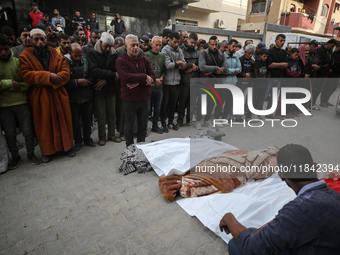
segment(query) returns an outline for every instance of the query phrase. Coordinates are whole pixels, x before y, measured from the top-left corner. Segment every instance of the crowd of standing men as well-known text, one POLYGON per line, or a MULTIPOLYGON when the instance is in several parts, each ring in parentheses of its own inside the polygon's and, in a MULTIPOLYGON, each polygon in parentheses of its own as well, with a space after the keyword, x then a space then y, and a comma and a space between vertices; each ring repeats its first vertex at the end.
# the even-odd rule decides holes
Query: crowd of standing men
MULTIPOLYGON (((0 122, 7 144, 0 133, 1 156, 6 159, 2 172, 18 167, 21 159, 16 138, 19 129, 25 138, 28 159, 34 164, 48 163, 57 152, 64 152, 72 158, 83 144, 93 147, 96 146, 91 137, 94 116, 98 124, 98 145, 104 146, 108 140, 118 143, 126 139, 126 146, 133 144, 136 133, 138 142, 144 142, 147 135, 147 123, 149 118, 152 122, 152 132, 160 134, 178 129, 186 123, 201 131, 202 125, 211 126, 211 118, 228 118, 239 122, 252 117, 248 110, 244 116, 232 116, 232 95, 225 91, 217 91, 221 97, 222 104, 213 110, 213 104, 209 101, 207 114, 203 117, 199 110, 194 111, 200 98, 197 88, 193 93, 191 79, 202 77, 215 79, 219 78, 244 90, 252 85, 252 78, 271 78, 260 86, 254 86, 253 100, 255 109, 263 110, 265 99, 269 97, 267 108, 271 107, 272 103, 270 94, 274 86, 280 90, 282 77, 302 77, 305 81, 312 77, 323 78, 308 85, 309 81, 294 85, 313 89, 312 105, 318 110, 316 100, 321 93, 321 107, 333 105, 328 102, 331 95, 336 89, 337 83, 330 83, 324 78, 340 76, 339 44, 333 39, 321 46, 315 40, 298 48, 282 50, 286 37, 280 33, 276 38, 274 46, 268 49, 262 41, 256 47, 251 40, 246 40, 245 45, 237 51, 239 44, 237 40, 224 41, 220 42, 216 36, 211 36, 207 42, 198 38, 197 34, 173 31, 167 28, 158 37, 147 33, 139 37, 131 34, 123 36, 126 28, 118 13, 110 25, 115 25, 115 31, 100 32, 94 12, 86 22, 77 10, 72 21, 60 16, 58 9, 54 9, 54 16, 51 23, 47 14, 41 14, 37 4, 33 3, 29 14, 32 24, 19 27, 19 38, 15 36, 13 29, 7 26, 1 27, 0 44, 0 122), (42 155, 41 160, 34 154, 35 140, 39 144, 42 155), (12 156, 7 165, 7 146, 12 156), (194 100, 190 100, 190 94, 196 93, 194 100), (179 117, 175 124, 175 112, 179 117)), ((298 109, 292 107, 287 110, 287 117, 275 113, 259 118, 291 118, 299 116, 298 109)))

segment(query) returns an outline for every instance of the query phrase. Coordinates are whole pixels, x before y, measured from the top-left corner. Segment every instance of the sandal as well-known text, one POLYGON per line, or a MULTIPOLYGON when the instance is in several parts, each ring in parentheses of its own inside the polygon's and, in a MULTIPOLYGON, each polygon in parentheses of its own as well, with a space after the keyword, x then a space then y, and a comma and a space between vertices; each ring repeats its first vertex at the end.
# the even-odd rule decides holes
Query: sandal
POLYGON ((122 136, 120 137, 121 141, 126 141, 125 136, 122 136))

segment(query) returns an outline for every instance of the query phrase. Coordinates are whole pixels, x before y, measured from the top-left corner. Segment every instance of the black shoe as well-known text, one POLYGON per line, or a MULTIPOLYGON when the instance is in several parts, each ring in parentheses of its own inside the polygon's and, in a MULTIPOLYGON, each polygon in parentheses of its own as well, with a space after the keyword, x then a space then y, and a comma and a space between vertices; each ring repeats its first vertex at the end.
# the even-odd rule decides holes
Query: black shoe
POLYGON ((79 151, 81 147, 81 143, 76 143, 73 149, 75 151, 79 151))
POLYGON ((91 147, 96 147, 96 145, 93 141, 92 139, 88 141, 85 141, 84 144, 91 147))
POLYGON ((75 153, 74 149, 72 149, 66 152, 67 156, 72 157, 76 156, 76 151, 75 153))
POLYGON ((177 126, 183 126, 183 120, 179 119, 177 119, 177 126))
POLYGON ((164 132, 162 133, 169 133, 169 131, 166 125, 163 125, 162 131, 164 132))
POLYGON ((7 170, 12 170, 16 169, 19 165, 21 161, 21 157, 19 155, 18 157, 12 158, 11 162, 8 164, 8 166, 7 170))
POLYGON ((33 154, 31 155, 27 155, 28 159, 32 162, 33 165, 38 165, 42 163, 42 161, 33 154))
POLYGON ((178 131, 179 127, 178 129, 178 126, 173 123, 170 123, 168 126, 168 128, 173 130, 178 131))
POLYGON ((157 127, 155 128, 154 126, 151 130, 151 131, 156 133, 159 134, 163 134, 163 130, 157 127))
POLYGON ((42 155, 42 163, 47 163, 51 161, 52 160, 52 156, 50 155, 42 155))

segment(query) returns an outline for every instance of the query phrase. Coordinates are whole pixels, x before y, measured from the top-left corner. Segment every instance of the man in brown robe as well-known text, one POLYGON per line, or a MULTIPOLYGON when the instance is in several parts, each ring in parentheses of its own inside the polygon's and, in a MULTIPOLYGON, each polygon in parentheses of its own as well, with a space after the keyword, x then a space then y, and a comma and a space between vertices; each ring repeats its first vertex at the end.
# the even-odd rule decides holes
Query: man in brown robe
POLYGON ((32 86, 29 95, 29 101, 32 108, 35 131, 38 140, 42 155, 42 161, 45 163, 49 162, 54 154, 59 151, 66 151, 68 156, 72 157, 76 155, 73 149, 74 145, 73 141, 72 120, 68 94, 64 86, 70 78, 70 72, 69 67, 65 58, 57 53, 55 49, 46 46, 46 34, 40 29, 34 29, 30 32, 33 44, 33 48, 26 48, 19 58, 20 64, 20 73, 24 81, 32 86))

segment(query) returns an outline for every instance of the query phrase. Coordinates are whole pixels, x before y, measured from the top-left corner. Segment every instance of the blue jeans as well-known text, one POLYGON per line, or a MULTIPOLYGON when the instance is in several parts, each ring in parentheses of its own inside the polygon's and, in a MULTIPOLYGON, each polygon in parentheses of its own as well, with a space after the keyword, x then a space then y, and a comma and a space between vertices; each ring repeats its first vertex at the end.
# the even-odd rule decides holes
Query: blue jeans
MULTIPOLYGON (((272 88, 276 87, 278 90, 279 93, 281 86, 281 79, 279 78, 272 78, 270 79, 269 79, 267 88, 265 96, 266 99, 270 93, 271 94, 272 90, 272 88)), ((270 109, 272 105, 272 101, 273 95, 270 96, 270 97, 268 101, 267 109, 270 109)))
POLYGON ((0 107, 0 119, 2 128, 5 133, 5 136, 8 148, 11 153, 13 158, 19 157, 16 141, 16 125, 18 121, 18 123, 23 135, 25 138, 25 142, 28 155, 34 155, 34 134, 33 129, 32 118, 30 108, 28 104, 26 104, 4 107, 0 107))
POLYGON ((160 115, 161 105, 163 96, 163 92, 162 90, 160 91, 152 91, 150 100, 153 101, 153 117, 152 126, 153 128, 157 128, 158 126, 158 122, 160 115))
POLYGON ((135 120, 135 119, 137 115, 137 143, 140 142, 145 142, 145 139, 147 131, 147 126, 149 107, 149 100, 143 101, 126 101, 122 100, 125 117, 125 127, 124 127, 126 142, 126 147, 134 143, 133 138, 133 132, 135 120))
MULTIPOLYGON (((241 255, 244 253, 242 253, 237 245, 235 240, 233 239, 231 239, 228 244, 228 251, 230 255, 241 255)), ((277 255, 288 255, 288 251, 289 250, 285 249, 284 250, 278 253, 277 255)), ((252 232, 256 230, 256 228, 250 228, 248 229, 252 232)))

